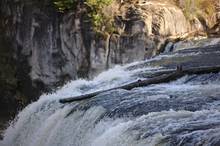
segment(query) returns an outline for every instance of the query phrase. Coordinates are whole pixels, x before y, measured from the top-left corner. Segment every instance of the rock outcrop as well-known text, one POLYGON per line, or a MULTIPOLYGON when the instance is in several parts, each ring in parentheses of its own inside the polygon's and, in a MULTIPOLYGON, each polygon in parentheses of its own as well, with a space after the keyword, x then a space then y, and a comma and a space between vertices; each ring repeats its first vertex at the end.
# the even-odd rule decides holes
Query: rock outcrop
MULTIPOLYGON (((189 22, 186 19, 181 9, 173 4, 169 3, 165 3, 158 1, 151 1, 141 0, 136 2, 124 2, 120 4, 113 5, 119 9, 113 10, 113 12, 118 22, 118 29, 119 35, 114 35, 111 40, 110 47, 110 52, 108 66, 113 66, 116 64, 121 64, 128 63, 133 61, 142 60, 156 55, 163 49, 167 42, 167 37, 174 36, 180 36, 188 32, 190 28, 189 22)), ((100 43, 103 39, 99 39, 93 42, 95 47, 92 47, 91 51, 97 53, 92 53, 91 62, 91 66, 93 70, 97 70, 97 65, 104 69, 103 65, 107 62, 101 58, 105 58, 106 52, 104 45, 104 43, 100 43)))
POLYGON ((17 108, 19 103, 27 103, 37 98, 43 92, 48 92, 53 88, 63 84, 66 81, 80 77, 88 74, 89 68, 89 62, 90 40, 88 39, 89 35, 89 27, 83 26, 81 17, 72 17, 71 13, 64 16, 56 11, 51 0, 36 1, 38 0, 29 1, 19 0, 2 0, 0 3, 0 16, 1 24, 0 22, 1 40, 0 49, 1 53, 0 62, 0 91, 1 95, 0 102, 0 107, 5 110, 13 111, 17 108), (78 25, 82 27, 79 29, 78 25))

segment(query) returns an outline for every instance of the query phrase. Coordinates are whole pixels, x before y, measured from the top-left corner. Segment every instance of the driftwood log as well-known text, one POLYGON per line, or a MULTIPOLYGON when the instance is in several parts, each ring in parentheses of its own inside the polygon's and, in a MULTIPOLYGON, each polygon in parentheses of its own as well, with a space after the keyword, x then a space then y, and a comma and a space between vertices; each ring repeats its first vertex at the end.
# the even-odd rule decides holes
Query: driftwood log
POLYGON ((95 92, 78 96, 74 97, 71 97, 59 100, 60 103, 68 103, 76 101, 79 101, 91 98, 99 94, 109 91, 120 89, 130 90, 134 88, 147 86, 149 85, 163 83, 169 82, 177 79, 186 75, 201 74, 216 73, 220 72, 220 66, 202 67, 196 67, 192 68, 184 69, 183 70, 181 66, 178 66, 177 69, 169 71, 169 73, 166 71, 161 71, 160 74, 162 75, 158 76, 144 80, 139 80, 132 83, 131 83, 117 87, 105 90, 95 92))

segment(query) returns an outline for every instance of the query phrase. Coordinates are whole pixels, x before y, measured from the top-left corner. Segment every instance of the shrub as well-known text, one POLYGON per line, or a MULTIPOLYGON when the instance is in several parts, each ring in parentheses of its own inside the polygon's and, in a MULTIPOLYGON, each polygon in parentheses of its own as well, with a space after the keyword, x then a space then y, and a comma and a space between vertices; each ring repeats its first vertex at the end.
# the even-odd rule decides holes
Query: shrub
MULTIPOLYGON (((114 30, 114 23, 113 16, 108 15, 104 13, 103 14, 103 9, 109 5, 114 1, 112 0, 87 0, 83 3, 87 6, 88 12, 88 16, 90 19, 93 25, 93 28, 96 32, 101 33, 107 33, 111 34, 114 30)), ((54 2, 53 2, 55 6, 59 12, 63 12, 67 10, 74 9, 72 10, 76 9, 77 3, 78 0, 54 0, 54 2)))
POLYGON ((215 9, 214 0, 196 0, 197 4, 196 5, 198 9, 199 12, 204 14, 210 17, 212 17, 215 13, 216 10, 215 9))
POLYGON ((59 12, 63 12, 67 10, 74 9, 75 8, 77 4, 77 0, 53 0, 53 2, 56 8, 59 12))
POLYGON ((114 30, 114 18, 111 17, 113 16, 107 15, 103 12, 104 8, 111 4, 114 1, 112 0, 88 0, 84 3, 89 7, 89 17, 90 17, 93 24, 93 27, 96 32, 112 33, 114 30))
POLYGON ((187 19, 191 20, 192 19, 196 16, 197 17, 204 17, 208 19, 211 19, 214 15, 216 10, 215 9, 214 1, 216 0, 184 0, 184 2, 183 3, 177 2, 180 7, 182 8, 185 15, 187 19))

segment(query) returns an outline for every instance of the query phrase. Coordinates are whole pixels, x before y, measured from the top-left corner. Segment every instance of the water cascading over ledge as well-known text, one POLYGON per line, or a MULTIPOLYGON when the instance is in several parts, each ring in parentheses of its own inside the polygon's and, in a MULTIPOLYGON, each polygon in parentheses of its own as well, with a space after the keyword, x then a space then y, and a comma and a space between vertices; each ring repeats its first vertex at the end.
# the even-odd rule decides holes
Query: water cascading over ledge
POLYGON ((179 145, 187 146, 204 145, 216 146, 220 145, 220 113, 219 109, 220 101, 220 73, 214 73, 195 75, 188 75, 174 81, 168 83, 156 84, 129 90, 118 89, 103 93, 89 99, 65 104, 59 103, 59 99, 90 93, 119 86, 125 84, 141 79, 151 78, 162 71, 169 71, 180 65, 184 68, 215 66, 219 64, 220 58, 219 45, 202 48, 184 50, 175 52, 172 54, 167 53, 150 60, 135 63, 124 66, 119 66, 102 73, 91 81, 81 80, 71 81, 53 94, 46 95, 42 95, 38 101, 31 104, 24 109, 11 124, 5 132, 3 141, 0 142, 0 145, 7 146, 107 146, 175 146, 179 145))
MULTIPOLYGON (((154 56, 162 51, 167 43, 166 51, 182 47, 190 46, 197 43, 190 40, 186 42, 182 41, 175 43, 179 38, 191 37, 197 34, 192 33, 204 27, 195 16, 192 26, 188 26, 189 24, 181 8, 184 8, 180 4, 179 8, 168 0, 163 1, 159 0, 131 0, 121 1, 117 0, 110 6, 105 11, 107 15, 114 14, 113 9, 116 13, 115 16, 117 20, 116 34, 113 35, 109 41, 109 49, 106 48, 104 37, 97 37, 92 29, 92 25, 85 17, 88 13, 84 11, 84 8, 79 5, 78 10, 72 9, 63 14, 57 12, 52 1, 69 1, 70 3, 77 0, 0 0, 0 96, 0 119, 8 119, 11 115, 15 115, 20 108, 22 108, 31 102, 36 101, 43 92, 48 92, 57 87, 62 85, 67 81, 81 77, 93 77, 108 66, 112 67, 117 64, 124 64, 142 60, 154 56)), ((212 33, 218 31, 217 27, 213 27, 212 33)), ((210 3, 213 3, 209 0, 204 0, 210 3)), ((4 126, 0 125, 0 131, 4 126)), ((78 1, 83 4, 84 0, 78 1)), ((0 123, 5 123, 5 120, 0 123)), ((208 17, 206 21, 209 22, 208 17)))

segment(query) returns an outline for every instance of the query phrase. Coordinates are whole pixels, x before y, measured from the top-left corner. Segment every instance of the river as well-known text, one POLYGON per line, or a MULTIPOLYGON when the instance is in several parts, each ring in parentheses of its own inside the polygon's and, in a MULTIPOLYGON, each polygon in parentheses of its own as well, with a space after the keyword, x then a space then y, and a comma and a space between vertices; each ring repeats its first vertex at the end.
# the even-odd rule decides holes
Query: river
POLYGON ((67 84, 53 93, 42 95, 38 101, 34 102, 21 111, 4 133, 4 139, 0 141, 0 145, 5 146, 197 146, 220 146, 220 73, 215 73, 195 75, 188 75, 171 82, 151 85, 130 90, 119 89, 99 94, 93 98, 81 101, 64 104, 59 103, 59 99, 90 93, 123 85, 141 79, 151 78, 159 72, 174 69, 179 63, 184 68, 203 66, 211 66, 220 64, 220 45, 203 48, 181 50, 177 52, 162 54, 152 59, 121 66, 117 66, 100 74, 92 80, 84 80, 84 79, 72 81, 67 84))

